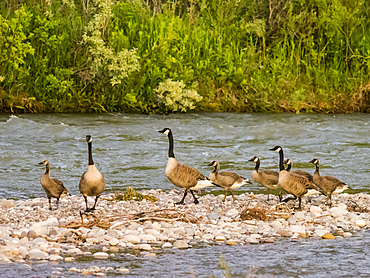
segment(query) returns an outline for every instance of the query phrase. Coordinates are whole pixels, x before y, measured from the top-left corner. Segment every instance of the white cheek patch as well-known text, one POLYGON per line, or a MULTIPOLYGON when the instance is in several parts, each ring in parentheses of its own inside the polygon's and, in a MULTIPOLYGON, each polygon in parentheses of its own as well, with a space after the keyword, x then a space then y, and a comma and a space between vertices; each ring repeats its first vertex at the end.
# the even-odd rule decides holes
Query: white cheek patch
POLYGON ((93 142, 92 141, 92 138, 90 138, 88 142, 89 143, 93 142))
POLYGON ((166 135, 168 135, 170 131, 168 130, 167 130, 163 133, 166 135))
POLYGON ((280 146, 277 150, 276 148, 276 152, 280 152, 281 150, 280 146))
POLYGON ((255 157, 254 162, 257 163, 259 159, 257 157, 256 159, 255 157))

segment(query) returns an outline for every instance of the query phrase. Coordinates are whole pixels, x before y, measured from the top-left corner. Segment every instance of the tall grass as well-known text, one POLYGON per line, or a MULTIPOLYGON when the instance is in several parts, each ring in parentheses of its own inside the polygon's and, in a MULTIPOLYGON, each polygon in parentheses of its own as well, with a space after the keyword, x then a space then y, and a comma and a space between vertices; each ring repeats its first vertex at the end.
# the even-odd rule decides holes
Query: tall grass
POLYGON ((265 1, 253 0, 241 1, 237 0, 123 1, 94 0, 88 1, 70 0, 66 1, 24 0, 0 3, 0 110, 5 111, 40 112, 44 111, 65 112, 117 111, 150 113, 163 111, 155 96, 159 86, 168 80, 185 84, 186 90, 195 89, 203 100, 191 105, 201 111, 270 112, 282 111, 301 112, 370 112, 369 94, 370 21, 370 2, 363 0, 348 1, 340 0, 275 0, 265 1))

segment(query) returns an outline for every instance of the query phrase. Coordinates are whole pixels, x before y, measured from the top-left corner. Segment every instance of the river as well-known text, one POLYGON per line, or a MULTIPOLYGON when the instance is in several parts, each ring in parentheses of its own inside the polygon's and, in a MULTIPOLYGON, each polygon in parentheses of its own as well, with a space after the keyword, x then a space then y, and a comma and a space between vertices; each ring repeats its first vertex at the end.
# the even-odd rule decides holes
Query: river
MULTIPOLYGON (((39 182, 44 169, 37 164, 44 159, 50 160, 50 176, 61 179, 72 194, 79 194, 78 185, 81 174, 87 169, 87 145, 84 137, 88 134, 93 135, 93 155, 96 166, 106 176, 106 192, 121 191, 130 186, 136 189, 157 189, 168 190, 174 188, 164 175, 164 169, 167 161, 168 143, 167 137, 157 131, 166 127, 171 128, 174 136, 175 154, 179 162, 194 166, 207 176, 211 170, 207 165, 212 160, 220 160, 221 169, 234 171, 250 179, 255 164, 247 161, 256 154, 261 160, 261 168, 278 169, 278 154, 268 150, 277 145, 283 146, 286 158, 292 159, 294 167, 314 173, 314 165, 307 162, 316 157, 321 163, 320 171, 322 175, 332 175, 347 183, 351 188, 348 192, 370 192, 370 168, 368 163, 370 154, 370 115, 364 114, 333 115, 257 114, 241 114, 195 113, 190 114, 154 115, 128 114, 54 114, 0 115, 0 198, 22 199, 46 196, 39 182)), ((134 258, 130 259, 125 255, 109 262, 93 261, 95 265, 115 266, 123 264, 132 270, 130 275, 160 277, 191 277, 193 272, 198 277, 224 277, 226 272, 217 267, 219 261, 223 259, 228 263, 232 277, 245 277, 246 271, 255 272, 256 277, 329 277, 370 277, 370 267, 365 258, 369 257, 370 235, 366 232, 350 239, 331 241, 313 240, 294 242, 283 240, 271 245, 229 246, 197 246, 185 251, 162 252, 154 259, 134 258)), ((57 265, 38 263, 32 265, 33 270, 18 265, 15 269, 21 273, 36 273, 48 275, 56 268, 67 270, 78 262, 69 263, 64 262, 57 265)), ((264 192, 259 185, 254 184, 239 191, 264 192)), ((92 262, 82 260, 80 264, 92 264, 92 262)), ((11 268, 3 265, 4 270, 11 268)))

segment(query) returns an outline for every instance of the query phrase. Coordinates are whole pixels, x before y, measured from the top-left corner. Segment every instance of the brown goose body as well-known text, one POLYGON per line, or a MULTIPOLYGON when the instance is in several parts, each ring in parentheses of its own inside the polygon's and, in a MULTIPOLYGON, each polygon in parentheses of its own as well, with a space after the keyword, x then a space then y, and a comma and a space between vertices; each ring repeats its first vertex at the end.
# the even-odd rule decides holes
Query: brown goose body
POLYGON ((319 172, 319 160, 317 159, 313 159, 309 162, 315 164, 316 169, 315 170, 313 177, 313 179, 316 185, 326 192, 327 195, 329 200, 329 204, 331 205, 331 195, 339 193, 349 188, 348 187, 347 184, 334 177, 330 176, 321 176, 319 172))
POLYGON ((291 171, 292 166, 293 164, 291 160, 292 159, 285 159, 284 162, 284 164, 288 165, 286 171, 300 175, 305 177, 309 180, 310 184, 307 188, 308 189, 319 191, 320 191, 318 187, 316 186, 314 182, 313 177, 311 174, 306 171, 300 170, 291 171))
POLYGON ((181 201, 176 204, 183 204, 186 196, 189 191, 192 195, 194 199, 194 203, 198 204, 199 202, 194 193, 193 190, 198 190, 210 186, 215 186, 208 178, 201 174, 198 170, 193 167, 185 165, 178 163, 174 155, 173 148, 174 145, 172 131, 168 128, 164 128, 163 130, 157 131, 164 134, 168 137, 169 141, 169 145, 168 160, 165 171, 166 176, 170 181, 170 182, 176 186, 184 189, 184 195, 181 201))
POLYGON ((79 189, 84 198, 86 206, 86 212, 89 212, 95 210, 96 204, 99 198, 103 192, 105 188, 105 180, 103 174, 100 173, 95 166, 92 157, 92 138, 90 135, 86 135, 86 140, 88 144, 88 153, 89 163, 88 170, 82 174, 79 185, 79 189), (96 197, 93 207, 89 209, 87 202, 87 196, 96 197))
POLYGON ((277 146, 272 149, 269 149, 279 153, 279 166, 280 170, 279 174, 278 185, 282 187, 285 191, 291 194, 292 194, 299 199, 299 205, 298 209, 301 209, 301 200, 302 196, 306 194, 308 192, 307 188, 311 186, 311 184, 309 180, 305 177, 297 174, 286 171, 283 164, 284 158, 283 150, 281 146, 277 146))
POLYGON ((51 199, 52 197, 57 199, 56 205, 58 210, 59 203, 59 199, 64 196, 70 195, 68 191, 65 187, 62 181, 50 177, 49 170, 50 165, 48 161, 44 160, 38 164, 43 165, 47 168, 46 169, 45 172, 41 178, 40 182, 46 194, 49 201, 49 209, 52 210, 51 203, 51 199))
POLYGON ((259 170, 260 165, 260 161, 259 157, 255 156, 248 160, 256 163, 254 170, 252 172, 252 179, 253 181, 262 185, 267 189, 267 200, 269 200, 269 194, 270 189, 275 189, 279 188, 278 183, 279 174, 277 171, 271 170, 265 169, 267 170, 259 170))
POLYGON ((218 161, 213 161, 207 166, 211 166, 215 169, 210 173, 209 178, 213 183, 225 189, 226 190, 225 195, 223 201, 225 201, 227 196, 227 192, 231 193, 234 200, 235 200, 235 197, 232 191, 234 189, 240 188, 240 187, 249 183, 250 185, 250 183, 247 178, 242 177, 234 172, 226 171, 219 172, 220 168, 220 165, 218 161))

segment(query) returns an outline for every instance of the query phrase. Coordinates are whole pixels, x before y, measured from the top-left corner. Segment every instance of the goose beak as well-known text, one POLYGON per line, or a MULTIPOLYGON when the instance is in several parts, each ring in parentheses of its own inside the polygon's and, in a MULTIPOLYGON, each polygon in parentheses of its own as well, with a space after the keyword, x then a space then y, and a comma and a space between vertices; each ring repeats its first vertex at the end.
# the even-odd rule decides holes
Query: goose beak
POLYGON ((42 165, 43 165, 43 162, 40 162, 37 164, 42 165))
POLYGON ((271 151, 275 151, 274 148, 270 148, 272 149, 268 149, 271 151))
POLYGON ((312 160, 307 163, 314 163, 315 159, 312 159, 312 160))
POLYGON ((212 162, 207 165, 208 166, 213 166, 213 163, 212 162))
POLYGON ((254 161, 254 159, 252 158, 247 161, 255 162, 254 161))

